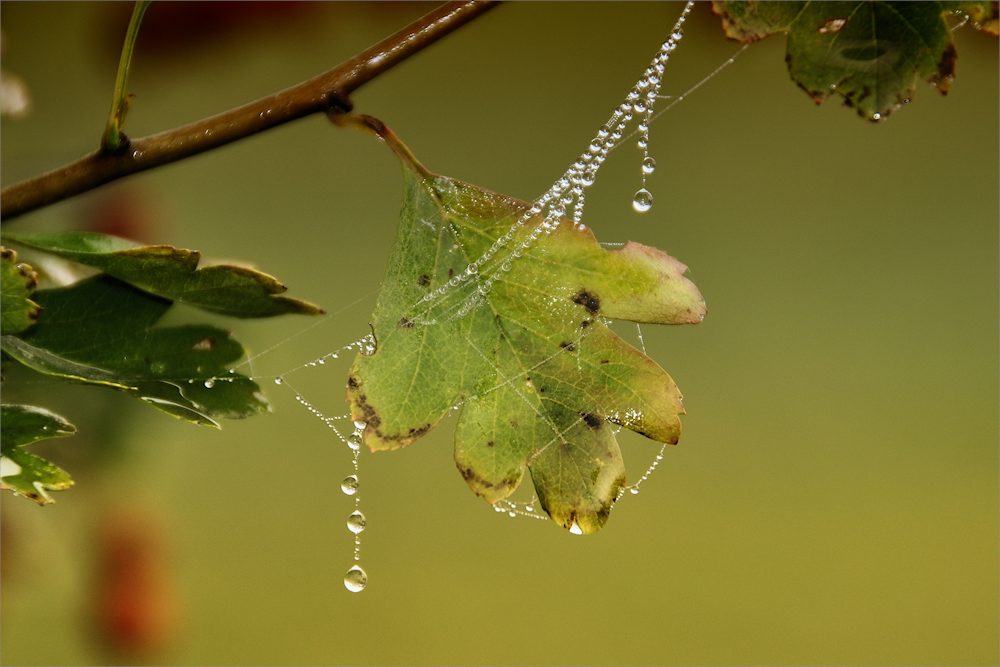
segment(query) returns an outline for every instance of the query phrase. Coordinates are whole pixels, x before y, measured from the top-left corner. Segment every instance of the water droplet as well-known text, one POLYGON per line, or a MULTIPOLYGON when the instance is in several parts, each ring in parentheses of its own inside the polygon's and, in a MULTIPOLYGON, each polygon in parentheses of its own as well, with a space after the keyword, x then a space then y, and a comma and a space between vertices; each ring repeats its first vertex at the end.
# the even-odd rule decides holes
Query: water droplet
POLYGON ((353 424, 356 430, 360 431, 364 430, 366 426, 366 422, 361 420, 355 420, 354 419, 353 424))
POLYGON ((478 289, 481 294, 485 295, 491 291, 492 285, 492 281, 487 280, 479 285, 478 289))
POLYGON ((575 535, 582 535, 582 530, 576 522, 574 521, 570 527, 569 532, 575 535))
POLYGON ((347 495, 354 495, 358 489, 358 478, 354 475, 350 475, 343 480, 341 486, 343 492, 347 495))
POLYGON ((633 487, 629 489, 629 490, 631 494, 635 495, 639 493, 639 489, 635 487, 633 487))
POLYGON ((469 264, 465 272, 469 275, 474 275, 479 272, 478 271, 478 266, 475 264, 469 264))
POLYGON ((633 208, 638 212, 646 212, 651 208, 653 201, 652 194, 647 189, 643 188, 636 192, 633 202, 633 208))
POLYGON ((359 450, 362 444, 363 440, 362 436, 356 432, 348 436, 346 440, 348 445, 350 449, 355 450, 359 450))
POLYGON ((279 385, 283 384, 283 378, 279 377, 278 377, 274 379, 274 383, 277 385, 279 385))
POLYGON ((517 516, 517 515, 515 511, 509 511, 508 513, 509 517, 514 518, 517 516))
POLYGON ((321 365, 325 364, 325 359, 323 358, 321 358, 317 360, 317 363, 321 365))
POLYGON ((348 517, 347 524, 348 529, 353 533, 357 534, 363 531, 366 526, 366 517, 359 511, 355 511, 348 517))
POLYGON ((646 174, 650 174, 654 172, 656 167, 656 161, 651 157, 645 157, 642 163, 642 171, 646 174))
POLYGON ((531 505, 527 505, 525 508, 527 512, 533 512, 534 510, 533 506, 531 505))
POLYGON ((205 380, 204 384, 205 388, 212 388, 215 384, 214 380, 210 378, 210 379, 205 380))
POLYGON ((366 587, 368 578, 366 572, 360 567, 356 565, 349 569, 345 576, 344 581, 345 587, 352 592, 360 592, 366 587))

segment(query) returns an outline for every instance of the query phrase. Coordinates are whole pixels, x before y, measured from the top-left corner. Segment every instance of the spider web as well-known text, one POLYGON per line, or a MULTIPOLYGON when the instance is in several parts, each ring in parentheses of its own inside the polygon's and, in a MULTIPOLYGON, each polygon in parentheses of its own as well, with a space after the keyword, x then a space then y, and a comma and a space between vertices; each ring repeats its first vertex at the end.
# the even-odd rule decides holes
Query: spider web
MULTIPOLYGON (((700 81, 677 97, 660 94, 666 63, 683 36, 683 26, 694 4, 689 1, 647 68, 577 160, 483 254, 468 263, 467 269, 411 306, 415 326, 432 326, 464 317, 483 304, 492 284, 510 271, 517 259, 530 250, 538 238, 555 230, 561 220, 568 219, 582 229, 586 189, 595 183, 597 172, 613 150, 634 137, 641 152, 641 186, 632 198, 633 209, 641 213, 649 210, 653 203, 652 193, 646 189, 646 177, 657 168, 648 148, 650 124, 731 64, 750 46, 744 45, 700 81), (537 216, 543 219, 520 243, 512 241, 529 220, 537 216), (658 112, 655 108, 658 100, 670 100, 667 106, 658 112), (634 120, 638 126, 626 134, 634 120)), ((363 303, 369 303, 375 289, 257 354, 252 355, 238 366, 259 382, 270 382, 291 392, 297 402, 332 432, 333 438, 347 446, 352 463, 341 487, 354 500, 354 510, 346 523, 355 540, 354 565, 345 576, 345 587, 356 593, 364 588, 368 576, 359 565, 361 550, 360 535, 366 523, 361 507, 359 458, 364 422, 354 422, 349 414, 326 414, 295 387, 304 372, 334 370, 338 378, 347 375, 342 366, 349 364, 355 354, 371 355, 375 350, 375 338, 360 325, 357 338, 311 360, 272 375, 255 374, 254 366, 261 358, 363 303)), ((534 492, 529 500, 501 499, 492 505, 496 513, 547 520, 534 492)), ((636 494, 664 458, 665 443, 637 481, 619 492, 636 494)), ((533 367, 509 378, 493 367, 500 382, 483 393, 489 393, 525 380, 533 367)), ((553 435, 537 454, 561 440, 574 423, 562 430, 546 419, 553 435)), ((642 351, 646 353, 642 329, 636 324, 635 334, 642 351)), ((586 329, 571 343, 576 346, 585 345, 586 329)), ((537 412, 528 399, 515 388, 515 392, 537 412)), ((461 402, 452 407, 452 413, 461 407, 461 402)), ((612 242, 601 245, 616 246, 624 244, 612 242)), ((623 427, 613 425, 617 434, 623 427)))

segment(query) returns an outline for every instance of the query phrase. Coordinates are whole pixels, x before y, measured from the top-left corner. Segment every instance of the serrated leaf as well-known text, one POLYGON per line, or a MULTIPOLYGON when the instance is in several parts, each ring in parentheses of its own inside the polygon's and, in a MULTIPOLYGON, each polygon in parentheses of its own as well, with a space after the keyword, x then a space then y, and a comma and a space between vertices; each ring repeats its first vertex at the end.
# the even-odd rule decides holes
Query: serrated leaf
POLYGON ((17 254, 12 250, 0 246, 0 334, 5 335, 18 333, 27 329, 37 321, 41 308, 37 303, 29 299, 37 284, 37 276, 30 266, 17 263, 17 254))
POLYGON ((359 117, 394 149, 404 165, 405 190, 399 226, 372 322, 377 347, 369 356, 359 355, 352 368, 347 390, 353 418, 366 421, 364 440, 374 450, 399 448, 427 433, 456 405, 462 404, 455 437, 455 462, 472 490, 492 502, 509 497, 529 469, 543 508, 561 525, 576 532, 591 533, 601 528, 626 481, 623 459, 609 422, 622 425, 661 442, 676 443, 680 433, 681 395, 672 380, 657 364, 608 330, 604 318, 675 324, 700 322, 706 310, 696 287, 682 275, 687 267, 659 250, 631 242, 619 251, 604 251, 590 231, 565 220, 553 231, 524 246, 543 220, 532 217, 516 228, 507 245, 469 276, 470 267, 530 209, 530 204, 426 171, 390 131, 375 119, 359 117))
POLYGON ((716 2, 712 10, 722 17, 724 31, 731 38, 746 42, 756 41, 776 32, 788 32, 786 62, 792 78, 819 104, 832 94, 840 94, 848 106, 854 106, 862 117, 874 121, 881 120, 913 98, 918 79, 925 79, 945 94, 954 76, 957 54, 944 15, 956 12, 968 14, 979 28, 996 33, 997 3, 979 2, 716 2))
POLYGON ((74 482, 67 473, 47 460, 24 451, 23 447, 39 440, 76 434, 76 428, 62 417, 42 408, 33 406, 5 404, 0 407, 0 488, 9 489, 40 504, 54 503, 48 492, 68 489, 74 482))
POLYGON ((44 309, 37 325, 19 336, 2 336, 2 349, 19 362, 37 371, 75 381, 108 386, 122 390, 174 416, 203 425, 218 426, 215 418, 242 418, 268 410, 268 404, 257 384, 245 376, 227 371, 227 367, 242 357, 245 351, 226 331, 207 325, 164 327, 154 326, 170 307, 171 302, 150 295, 110 276, 99 275, 65 288, 37 291, 35 297, 44 309))
POLYGON ((197 268, 201 258, 200 252, 165 245, 141 246, 117 237, 90 232, 63 232, 48 234, 4 234, 5 239, 96 268, 153 294, 213 312, 243 318, 269 317, 286 314, 322 314, 323 310, 313 304, 280 295, 288 289, 271 276, 249 268, 223 264, 197 268))

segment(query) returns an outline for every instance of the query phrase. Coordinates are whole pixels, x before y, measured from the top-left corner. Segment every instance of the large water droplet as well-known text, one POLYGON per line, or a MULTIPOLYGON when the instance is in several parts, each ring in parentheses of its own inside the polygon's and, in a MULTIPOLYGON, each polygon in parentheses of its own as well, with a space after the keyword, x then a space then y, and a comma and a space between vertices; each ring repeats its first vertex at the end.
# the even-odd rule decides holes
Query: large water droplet
POLYGON ((358 489, 358 478, 354 475, 350 475, 343 480, 341 486, 343 492, 347 495, 354 495, 358 489))
POLYGON ((353 424, 356 429, 360 431, 364 430, 366 426, 366 422, 364 421, 359 420, 355 420, 354 419, 353 424))
POLYGON ((274 378, 274 382, 276 385, 280 385, 284 383, 283 378, 279 377, 274 378))
POLYGON ((368 578, 366 572, 360 567, 356 565, 349 569, 345 576, 344 581, 345 587, 352 592, 360 592, 366 587, 368 578))
POLYGON ((575 535, 582 535, 582 530, 576 522, 574 521, 570 528, 569 527, 569 532, 575 535))
POLYGON ((366 517, 359 511, 354 511, 349 517, 347 521, 347 528, 353 533, 357 534, 363 531, 366 526, 366 517))
POLYGON ((633 208, 638 212, 646 212, 651 208, 653 201, 652 194, 647 189, 643 188, 636 192, 633 201, 633 208))
POLYGON ((642 171, 646 174, 650 174, 654 172, 656 167, 656 161, 651 157, 645 157, 642 163, 642 171))
POLYGON ((363 440, 360 434, 355 432, 348 436, 346 440, 348 445, 350 449, 355 450, 359 450, 361 446, 363 440))
POLYGON ((204 384, 205 388, 212 388, 215 384, 214 380, 210 378, 210 379, 205 380, 204 384))

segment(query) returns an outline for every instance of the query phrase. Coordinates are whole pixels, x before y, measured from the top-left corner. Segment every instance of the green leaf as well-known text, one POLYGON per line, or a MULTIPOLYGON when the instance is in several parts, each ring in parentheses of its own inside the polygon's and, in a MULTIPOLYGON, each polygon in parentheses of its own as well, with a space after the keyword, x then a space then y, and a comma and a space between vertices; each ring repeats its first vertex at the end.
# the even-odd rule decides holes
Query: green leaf
POLYGON ((0 488, 9 489, 40 504, 54 503, 48 492, 68 489, 73 483, 67 473, 45 459, 24 451, 23 447, 39 440, 76 434, 76 428, 61 416, 35 406, 3 404, 0 408, 0 488))
POLYGON ((44 309, 36 326, 17 336, 2 336, 2 349, 11 357, 37 371, 84 383, 104 385, 122 390, 174 416, 199 424, 218 426, 214 418, 242 418, 267 410, 268 405, 257 384, 245 376, 226 371, 228 366, 242 357, 245 351, 226 331, 206 325, 153 327, 170 307, 171 302, 150 295, 109 276, 100 275, 65 288, 37 291, 34 296, 44 309))
POLYGON ((427 172, 390 131, 375 119, 357 116, 353 122, 374 129, 396 152, 404 165, 405 189, 398 231, 372 321, 376 347, 355 360, 347 387, 353 418, 365 421, 364 440, 374 450, 394 449, 409 444, 430 430, 456 405, 462 405, 455 436, 455 462, 472 490, 492 503, 511 495, 528 469, 543 507, 556 522, 574 532, 590 533, 600 529, 626 482, 624 464, 611 424, 619 424, 661 442, 676 443, 680 433, 681 395, 672 380, 657 364, 608 330, 604 318, 675 324, 701 322, 705 304, 695 286, 682 276, 687 267, 659 250, 634 243, 611 253, 602 249, 590 231, 566 221, 522 250, 524 242, 543 221, 533 217, 516 229, 508 244, 466 280, 467 269, 520 219, 530 204, 427 172))
POLYGON ((0 247, 0 303, 0 335, 16 334, 32 326, 38 318, 41 310, 40 306, 28 298, 36 288, 38 275, 27 264, 17 264, 17 254, 9 249, 0 247))
POLYGON ((715 0, 712 10, 722 17, 724 31, 731 38, 746 42, 756 41, 776 32, 788 32, 786 62, 792 77, 818 104, 834 93, 841 95, 848 106, 854 106, 863 118, 878 122, 913 98, 918 78, 925 79, 946 94, 954 77, 957 55, 945 17, 948 13, 968 14, 979 28, 996 33, 996 3, 974 2, 723 2, 715 0))
POLYGON ((5 239, 96 268, 153 294, 220 314, 247 318, 294 314, 314 315, 324 313, 319 307, 300 300, 278 295, 288 289, 271 276, 248 268, 230 265, 214 265, 198 269, 201 253, 165 245, 140 246, 120 238, 91 232, 64 232, 48 234, 4 234, 5 239))

